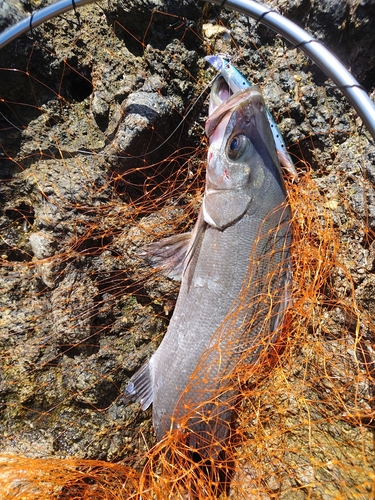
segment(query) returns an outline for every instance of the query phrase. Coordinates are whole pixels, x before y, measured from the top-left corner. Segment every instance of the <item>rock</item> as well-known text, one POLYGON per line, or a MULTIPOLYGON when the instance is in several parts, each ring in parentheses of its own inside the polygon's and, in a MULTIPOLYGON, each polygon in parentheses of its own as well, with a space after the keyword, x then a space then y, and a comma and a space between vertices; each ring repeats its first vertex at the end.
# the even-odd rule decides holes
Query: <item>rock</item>
MULTIPOLYGON (((0 52, 1 137, 0 246, 0 414, 1 452, 43 457, 77 457, 118 461, 133 457, 142 470, 144 455, 154 445, 150 411, 142 413, 137 405, 125 406, 121 395, 130 377, 156 349, 166 329, 178 293, 176 284, 150 270, 142 256, 142 246, 154 240, 191 229, 201 202, 206 148, 204 129, 208 103, 203 89, 215 74, 205 66, 203 56, 220 48, 231 53, 239 69, 254 83, 260 85, 300 170, 309 172, 314 180, 301 194, 303 201, 294 215, 299 228, 312 223, 296 258, 296 280, 305 265, 323 266, 317 275, 307 275, 296 304, 304 300, 304 310, 289 333, 277 367, 252 387, 249 382, 240 416, 245 439, 237 485, 250 485, 255 498, 291 498, 370 497, 365 484, 373 472, 373 396, 371 382, 374 305, 375 147, 352 108, 318 67, 263 26, 223 8, 218 25, 214 6, 162 1, 154 3, 121 1, 100 7, 94 4, 80 9, 81 28, 72 12, 45 24, 0 52), (211 38, 203 37, 203 25, 224 26, 211 38), (319 240, 323 233, 336 239, 319 240), (237 44, 227 40, 228 31, 237 44)), ((280 0, 267 3, 309 30, 341 56, 368 90, 374 89, 374 2, 280 0)), ((11 22, 14 8, 22 9, 22 2, 2 3, 3 23, 11 22)))

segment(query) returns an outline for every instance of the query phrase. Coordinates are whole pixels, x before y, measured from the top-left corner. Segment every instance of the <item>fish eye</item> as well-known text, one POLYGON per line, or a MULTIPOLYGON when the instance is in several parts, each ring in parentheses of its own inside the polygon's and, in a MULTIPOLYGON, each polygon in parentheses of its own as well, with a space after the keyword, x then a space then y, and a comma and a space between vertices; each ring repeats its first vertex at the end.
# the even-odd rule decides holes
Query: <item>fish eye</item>
POLYGON ((247 139, 245 135, 239 135, 232 137, 228 143, 227 152, 229 159, 234 160, 238 159, 240 156, 244 151, 247 143, 247 139))

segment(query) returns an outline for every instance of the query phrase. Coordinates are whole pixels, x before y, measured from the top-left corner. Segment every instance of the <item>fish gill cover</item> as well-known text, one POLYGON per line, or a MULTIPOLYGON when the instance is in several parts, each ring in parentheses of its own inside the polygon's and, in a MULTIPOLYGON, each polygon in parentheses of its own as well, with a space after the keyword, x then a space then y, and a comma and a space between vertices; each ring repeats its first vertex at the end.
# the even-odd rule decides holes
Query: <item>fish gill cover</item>
MULTIPOLYGON (((52 20, 12 43, 0 53, 1 236, 0 405, 0 498, 113 499, 222 498, 243 499, 373 499, 375 488, 374 418, 375 266, 375 146, 357 115, 339 91, 314 64, 272 32, 241 15, 192 2, 115 2, 95 4, 79 10, 80 24, 73 12, 52 20), (286 178, 288 195, 293 215, 293 274, 291 306, 277 337, 255 365, 240 363, 230 375, 241 383, 241 398, 232 398, 237 416, 219 462, 199 458, 187 444, 184 425, 156 444, 149 410, 142 412, 138 404, 126 405, 122 394, 131 376, 152 355, 165 333, 180 285, 150 268, 141 253, 146 244, 193 228, 203 195, 207 144, 204 131, 211 80, 215 73, 204 61, 204 55, 226 53, 251 82, 259 85, 288 145, 297 169, 302 172, 298 184, 286 178)), ((338 28, 342 58, 346 54, 362 83, 372 90, 374 61, 359 50, 358 36, 373 44, 365 29, 371 3, 345 9, 347 39, 338 28)), ((326 25, 321 20, 333 15, 337 28, 345 21, 326 6, 325 11, 310 17, 313 28, 321 35, 326 25)), ((296 3, 288 14, 307 20, 308 6, 296 3)), ((236 311, 227 319, 236 324, 236 311)))

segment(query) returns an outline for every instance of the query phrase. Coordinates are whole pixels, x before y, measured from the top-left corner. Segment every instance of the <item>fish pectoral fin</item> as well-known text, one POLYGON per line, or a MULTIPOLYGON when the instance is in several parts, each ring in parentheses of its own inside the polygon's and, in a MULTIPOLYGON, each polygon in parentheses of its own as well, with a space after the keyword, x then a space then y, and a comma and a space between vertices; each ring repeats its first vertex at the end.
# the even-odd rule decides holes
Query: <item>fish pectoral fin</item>
POLYGON ((241 218, 247 210, 251 202, 252 198, 250 194, 244 190, 239 191, 233 190, 211 190, 205 194, 203 202, 203 213, 205 222, 210 225, 219 229, 222 230, 229 226, 241 218))
POLYGON ((138 402, 141 404, 142 410, 146 410, 153 402, 153 395, 151 375, 150 371, 149 362, 147 362, 132 376, 124 392, 124 399, 126 404, 129 404, 131 402, 138 402))
POLYGON ((175 280, 181 280, 183 271, 185 258, 188 250, 191 239, 191 232, 171 236, 150 244, 144 249, 144 254, 151 265, 156 268, 160 268, 160 272, 164 275, 175 280))

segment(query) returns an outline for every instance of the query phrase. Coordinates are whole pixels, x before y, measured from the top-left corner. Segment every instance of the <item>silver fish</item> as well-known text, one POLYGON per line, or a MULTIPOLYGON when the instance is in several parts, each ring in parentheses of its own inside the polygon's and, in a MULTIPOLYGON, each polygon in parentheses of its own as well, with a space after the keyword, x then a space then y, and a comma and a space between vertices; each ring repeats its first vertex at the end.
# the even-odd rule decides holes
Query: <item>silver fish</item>
POLYGON ((210 143, 208 152, 205 194, 197 222, 191 234, 168 238, 152 245, 149 250, 154 265, 173 262, 172 276, 182 275, 181 286, 174 312, 164 339, 152 357, 131 379, 125 390, 125 402, 138 401, 144 410, 153 402, 153 423, 159 441, 170 430, 179 426, 185 430, 190 446, 198 450, 201 456, 217 458, 229 435, 239 388, 232 375, 239 366, 255 363, 262 352, 275 342, 275 332, 282 322, 288 302, 290 279, 291 213, 286 199, 286 192, 280 166, 267 117, 264 100, 258 87, 253 86, 230 97, 229 89, 220 77, 211 90, 211 114, 205 126, 210 143))

